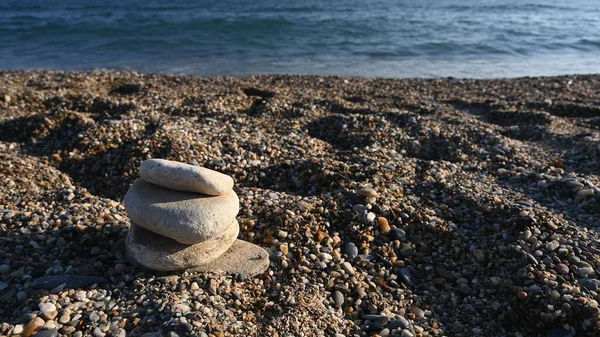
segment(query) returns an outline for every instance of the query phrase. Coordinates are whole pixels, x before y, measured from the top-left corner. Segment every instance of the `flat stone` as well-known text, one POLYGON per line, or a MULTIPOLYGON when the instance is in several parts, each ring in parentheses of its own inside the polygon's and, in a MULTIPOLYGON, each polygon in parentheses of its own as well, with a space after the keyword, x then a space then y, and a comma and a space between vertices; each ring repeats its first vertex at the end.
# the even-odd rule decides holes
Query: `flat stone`
POLYGON ((232 245, 237 238, 239 231, 239 225, 237 220, 233 220, 230 224, 223 232, 211 239, 196 244, 190 245, 183 244, 175 240, 158 234, 143 228, 134 223, 132 223, 126 239, 126 248, 127 254, 142 265, 153 270, 166 271, 172 271, 183 270, 204 265, 214 260, 227 251, 232 245))
POLYGON ((191 269, 190 272, 222 272, 230 274, 242 274, 249 277, 265 272, 269 266, 269 255, 266 250, 258 246, 248 242, 240 240, 236 240, 227 252, 211 262, 207 264, 191 269))
POLYGON ((127 193, 124 200, 125 207, 131 221, 151 231, 173 239, 184 244, 194 244, 211 239, 225 230, 235 218, 239 210, 239 198, 232 190, 219 196, 208 196, 187 192, 175 191, 146 182, 139 178, 132 186, 127 193))
POLYGON ((63 286, 62 289, 76 289, 85 288, 90 286, 94 284, 101 285, 108 282, 107 278, 92 276, 86 276, 72 275, 60 274, 62 275, 45 276, 37 279, 32 283, 31 287, 34 289, 48 289, 48 290, 63 286))
POLYGON ((143 162, 140 167, 140 172, 141 178, 148 182, 173 190, 201 193, 209 195, 222 195, 232 190, 234 183, 233 179, 229 176, 213 170, 189 164, 161 159, 150 159, 143 162))

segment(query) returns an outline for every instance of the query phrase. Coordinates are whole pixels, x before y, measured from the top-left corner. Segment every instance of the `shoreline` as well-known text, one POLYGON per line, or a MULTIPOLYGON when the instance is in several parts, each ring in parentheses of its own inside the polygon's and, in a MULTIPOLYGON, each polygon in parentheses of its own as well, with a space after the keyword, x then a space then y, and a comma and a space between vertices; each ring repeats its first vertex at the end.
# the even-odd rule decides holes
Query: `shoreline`
POLYGON ((0 71, 0 276, 0 336, 34 327, 69 334, 135 336, 159 330, 161 335, 285 335, 473 336, 547 336, 554 329, 563 336, 600 335, 599 311, 600 231, 600 75, 575 75, 497 79, 390 79, 305 75, 261 75, 246 77, 203 77, 122 72, 0 71), (154 274, 132 267, 123 255, 123 239, 130 224, 121 202, 143 159, 154 157, 194 163, 232 175, 240 201, 240 237, 273 252, 268 272, 252 279, 237 275, 154 274), (104 282, 91 289, 36 289, 36 279, 64 274, 100 277, 104 282))

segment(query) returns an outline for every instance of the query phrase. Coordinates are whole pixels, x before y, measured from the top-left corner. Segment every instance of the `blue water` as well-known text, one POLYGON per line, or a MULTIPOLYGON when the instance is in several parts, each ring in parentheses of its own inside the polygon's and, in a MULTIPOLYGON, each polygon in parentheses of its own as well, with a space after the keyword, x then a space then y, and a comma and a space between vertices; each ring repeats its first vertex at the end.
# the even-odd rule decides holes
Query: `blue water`
POLYGON ((201 75, 241 75, 273 73, 313 74, 381 77, 506 77, 593 73, 600 73, 600 0, 336 0, 224 0, 220 1, 92 0, 0 0, 0 69, 38 69, 83 70, 108 69, 201 75))

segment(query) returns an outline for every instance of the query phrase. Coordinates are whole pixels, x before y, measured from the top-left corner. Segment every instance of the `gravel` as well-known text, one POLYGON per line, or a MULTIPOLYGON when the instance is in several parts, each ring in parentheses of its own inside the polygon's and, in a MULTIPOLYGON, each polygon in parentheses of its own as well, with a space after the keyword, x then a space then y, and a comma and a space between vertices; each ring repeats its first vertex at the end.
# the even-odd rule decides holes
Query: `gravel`
POLYGON ((0 335, 45 333, 76 336, 228 336, 233 335, 356 336, 599 336, 600 186, 600 75, 488 80, 450 79, 375 79, 305 76, 256 76, 240 78, 206 78, 114 72, 83 73, 4 71, 0 77, 0 147, 0 322, 0 335), (124 239, 130 224, 121 202, 142 160, 155 157, 197 164, 232 175, 240 202, 240 237, 271 251, 271 269, 255 278, 224 274, 154 273, 133 264, 124 256, 124 239))

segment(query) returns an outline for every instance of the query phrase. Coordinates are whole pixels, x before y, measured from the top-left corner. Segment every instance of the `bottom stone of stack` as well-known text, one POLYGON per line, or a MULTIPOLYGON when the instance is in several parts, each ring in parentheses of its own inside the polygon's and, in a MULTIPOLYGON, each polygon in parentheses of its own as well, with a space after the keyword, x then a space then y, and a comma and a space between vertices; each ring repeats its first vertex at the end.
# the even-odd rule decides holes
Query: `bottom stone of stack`
POLYGON ((222 272, 230 274, 242 274, 249 277, 265 272, 269 266, 269 255, 266 250, 254 244, 241 240, 236 240, 230 248, 222 255, 216 259, 208 263, 189 270, 188 271, 193 273, 204 272, 222 272))
POLYGON ((126 249, 127 255, 145 267, 159 271, 175 271, 188 269, 197 267, 201 267, 208 264, 222 255, 233 245, 237 238, 239 231, 239 224, 235 219, 222 233, 206 241, 191 245, 184 244, 172 239, 153 232, 133 223, 132 222, 126 240, 126 249))

